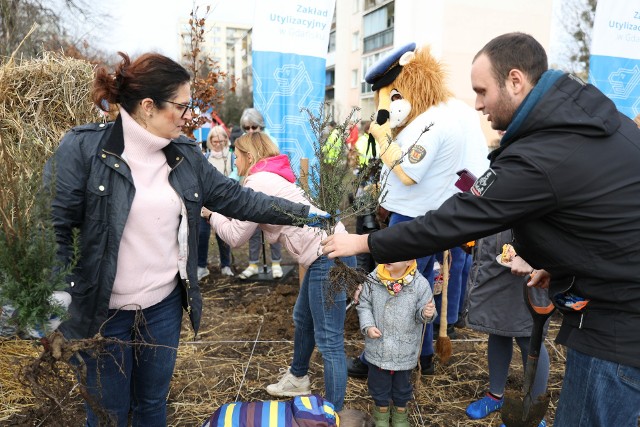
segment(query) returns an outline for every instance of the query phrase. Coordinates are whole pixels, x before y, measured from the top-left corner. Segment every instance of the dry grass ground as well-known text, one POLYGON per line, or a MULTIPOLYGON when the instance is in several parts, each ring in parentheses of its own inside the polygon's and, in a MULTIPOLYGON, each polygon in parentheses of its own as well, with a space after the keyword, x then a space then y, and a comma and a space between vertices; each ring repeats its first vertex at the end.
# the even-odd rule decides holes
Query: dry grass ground
MULTIPOLYGON (((297 269, 284 279, 274 282, 244 282, 219 276, 216 249, 212 247, 210 258, 211 275, 203 281, 204 313, 200 332, 196 340, 185 316, 177 364, 169 396, 168 421, 171 426, 197 426, 220 405, 237 400, 270 400, 264 389, 266 385, 276 380, 282 368, 286 368, 291 360, 293 345, 292 311, 298 288, 298 274, 297 269)), ((413 426, 459 426, 472 427, 500 425, 499 412, 479 421, 468 420, 464 411, 469 402, 483 395, 488 382, 486 335, 459 328, 457 339, 452 340, 454 354, 446 367, 437 363, 435 376, 414 377, 415 399, 410 405, 413 426)), ((39 404, 15 377, 20 365, 28 363, 39 352, 36 343, 22 340, 0 340, 0 425, 59 426, 82 425, 84 412, 75 390, 69 390, 69 396, 63 403, 65 412, 54 410, 46 419, 39 415, 35 418, 31 410, 39 404)), ((552 397, 547 420, 552 420, 561 385, 565 352, 551 341, 557 332, 558 318, 554 318, 546 344, 551 358, 550 392, 552 397)), ((349 378, 345 406, 369 411, 371 407, 365 380, 349 378)), ((358 330, 356 310, 350 310, 347 317, 345 338, 347 355, 357 355, 363 344, 358 330)), ((516 345, 507 388, 519 389, 522 384, 522 367, 520 354, 516 345)), ((310 371, 313 392, 323 392, 322 361, 319 353, 314 353, 310 371)), ((236 272, 245 267, 247 251, 245 247, 234 251, 236 272)), ((285 262, 291 262, 285 252, 285 262)))

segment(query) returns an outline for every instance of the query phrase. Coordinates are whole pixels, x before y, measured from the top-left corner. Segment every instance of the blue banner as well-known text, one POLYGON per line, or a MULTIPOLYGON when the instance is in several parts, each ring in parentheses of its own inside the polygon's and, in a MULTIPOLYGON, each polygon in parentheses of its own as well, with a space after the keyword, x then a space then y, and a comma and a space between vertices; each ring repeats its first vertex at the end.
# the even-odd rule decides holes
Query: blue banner
POLYGON ((325 91, 325 58, 273 52, 253 52, 253 87, 254 107, 264 115, 267 131, 277 140, 282 154, 288 155, 295 174, 299 176, 300 158, 308 158, 311 164, 315 158, 314 147, 316 136, 310 126, 308 114, 301 112, 301 108, 309 109, 315 116, 319 116, 324 101, 325 91))
POLYGON ((300 176, 300 159, 308 157, 310 166, 316 161, 314 145, 318 142, 309 122, 309 115, 300 109, 307 109, 317 116, 321 114, 325 93, 325 71, 329 34, 336 0, 300 0, 295 2, 288 0, 257 1, 252 39, 253 92, 254 106, 263 114, 267 131, 277 140, 281 152, 289 156, 294 173, 300 176))
POLYGON ((592 55, 590 59, 590 82, 600 89, 604 93, 615 103, 619 111, 631 118, 633 118, 640 113, 640 60, 597 55, 592 55))
POLYGON ((589 75, 589 82, 597 87, 615 103, 619 111, 631 118, 636 117, 640 112, 640 0, 598 0, 592 38, 589 75))

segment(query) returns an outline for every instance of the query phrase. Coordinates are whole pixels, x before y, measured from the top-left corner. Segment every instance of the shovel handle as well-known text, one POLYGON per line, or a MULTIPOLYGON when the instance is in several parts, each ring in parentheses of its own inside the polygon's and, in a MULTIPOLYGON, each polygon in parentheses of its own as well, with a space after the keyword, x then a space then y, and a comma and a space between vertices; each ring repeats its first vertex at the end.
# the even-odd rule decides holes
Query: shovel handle
POLYGON ((533 325, 532 332, 529 344, 529 357, 538 358, 543 336, 544 326, 548 318, 552 315, 555 310, 555 306, 551 303, 547 306, 537 306, 532 302, 530 294, 530 289, 525 282, 523 285, 523 293, 525 302, 533 320, 533 325))

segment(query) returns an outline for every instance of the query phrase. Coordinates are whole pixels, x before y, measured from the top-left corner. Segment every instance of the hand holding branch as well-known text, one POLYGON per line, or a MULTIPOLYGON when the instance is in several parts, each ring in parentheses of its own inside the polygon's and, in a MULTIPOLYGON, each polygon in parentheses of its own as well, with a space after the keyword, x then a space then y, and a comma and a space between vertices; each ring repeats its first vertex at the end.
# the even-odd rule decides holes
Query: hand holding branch
POLYGON ((362 253, 369 253, 370 251, 368 245, 368 235, 362 235, 348 234, 334 234, 329 236, 321 242, 322 250, 323 254, 331 258, 350 256, 362 253))

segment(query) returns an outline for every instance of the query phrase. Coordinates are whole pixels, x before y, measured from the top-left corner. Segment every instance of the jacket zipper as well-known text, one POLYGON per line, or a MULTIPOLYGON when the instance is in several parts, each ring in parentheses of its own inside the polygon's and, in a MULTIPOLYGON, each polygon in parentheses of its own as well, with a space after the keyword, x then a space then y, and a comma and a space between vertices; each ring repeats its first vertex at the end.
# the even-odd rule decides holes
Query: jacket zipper
MULTIPOLYGON (((190 316, 192 309, 190 302, 191 299, 189 291, 190 289, 190 280, 188 276, 188 270, 187 272, 187 276, 184 280, 184 285, 186 289, 186 300, 187 306, 186 311, 190 316)), ((186 205, 183 198, 176 190, 174 186, 170 183, 172 188, 181 201, 186 210, 186 205)), ((187 241, 187 251, 186 255, 187 263, 188 265, 188 255, 189 247, 188 249, 189 230, 187 225, 186 229, 187 235, 186 237, 187 241)), ((170 173, 178 167, 182 162, 185 156, 182 156, 178 162, 174 167, 170 167, 170 173)))

